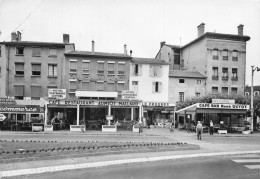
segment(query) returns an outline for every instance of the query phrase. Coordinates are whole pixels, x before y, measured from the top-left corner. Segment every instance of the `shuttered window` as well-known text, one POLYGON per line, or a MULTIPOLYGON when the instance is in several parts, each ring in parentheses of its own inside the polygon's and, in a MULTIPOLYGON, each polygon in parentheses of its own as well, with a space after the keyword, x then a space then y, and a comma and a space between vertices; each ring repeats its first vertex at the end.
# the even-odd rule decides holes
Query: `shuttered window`
POLYGON ((76 73, 77 71, 77 61, 70 61, 70 72, 72 73, 76 73))
POLYGON ((32 64, 32 75, 41 75, 41 64, 32 64))
POLYGON ((83 61, 82 64, 82 73, 85 74, 89 74, 90 72, 90 62, 86 61, 83 61))
POLYGON ((35 57, 41 56, 41 48, 39 47, 33 47, 32 50, 32 56, 37 56, 35 57))
POLYGON ((57 56, 57 49, 55 48, 50 48, 49 51, 49 56, 57 56))
POLYGON ((69 88, 69 92, 75 92, 77 89, 77 82, 75 81, 70 81, 70 83, 68 84, 70 84, 69 88))
POLYGON ((97 73, 103 75, 104 73, 104 62, 98 62, 98 68, 97 73))
POLYGON ((41 86, 31 86, 31 99, 34 100, 39 100, 40 98, 41 90, 41 86))
POLYGON ((125 84, 123 83, 118 83, 117 90, 117 91, 121 91, 124 90, 125 84))
POLYGON ((24 75, 24 63, 15 63, 15 75, 24 75))
POLYGON ((104 82, 97 82, 97 91, 104 91, 104 82))
POLYGON ((24 86, 22 85, 20 86, 14 86, 15 92, 15 99, 18 99, 23 100, 24 94, 24 86))
POLYGON ((115 73, 114 69, 115 70, 114 68, 115 64, 113 63, 108 63, 108 75, 114 75, 115 73))
POLYGON ((161 93, 162 91, 162 82, 153 82, 152 87, 152 92, 155 93, 161 93))
POLYGON ((113 83, 107 83, 107 91, 115 91, 115 84, 113 83))
POLYGON ((118 63, 118 75, 124 75, 125 73, 125 63, 118 63))
POLYGON ((82 82, 82 90, 88 91, 89 89, 89 82, 82 82))

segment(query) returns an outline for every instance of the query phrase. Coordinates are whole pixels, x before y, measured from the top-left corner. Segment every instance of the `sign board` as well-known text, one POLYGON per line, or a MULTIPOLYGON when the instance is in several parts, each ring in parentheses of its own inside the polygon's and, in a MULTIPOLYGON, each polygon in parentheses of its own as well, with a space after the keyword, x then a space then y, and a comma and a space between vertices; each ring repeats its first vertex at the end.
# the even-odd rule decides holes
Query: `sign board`
POLYGON ((197 103, 196 106, 197 104, 197 108, 202 108, 217 109, 240 109, 247 110, 249 109, 249 105, 239 104, 224 104, 208 103, 197 103))
POLYGON ((44 112, 43 108, 39 107, 41 106, 33 105, 17 105, 13 106, 3 106, 5 107, 0 106, 0 112, 5 113, 42 113, 44 112))
POLYGON ((169 103, 165 102, 143 102, 143 106, 155 106, 164 107, 168 107, 169 105, 169 103))
POLYGON ((107 115, 106 118, 106 120, 113 120, 113 116, 111 116, 107 115))
POLYGON ((235 100, 225 99, 212 99, 212 103, 213 103, 216 104, 214 103, 223 104, 235 104, 235 100))
POLYGON ((0 104, 10 104, 11 105, 16 104, 15 100, 14 99, 6 98, 0 98, 0 104))
POLYGON ((4 114, 0 114, 0 121, 2 121, 7 118, 6 117, 4 114))
POLYGON ((133 91, 126 90, 122 90, 121 96, 122 94, 122 99, 135 100, 137 100, 137 94, 133 91))
POLYGON ((65 99, 66 97, 66 89, 48 89, 48 98, 59 99, 65 99))

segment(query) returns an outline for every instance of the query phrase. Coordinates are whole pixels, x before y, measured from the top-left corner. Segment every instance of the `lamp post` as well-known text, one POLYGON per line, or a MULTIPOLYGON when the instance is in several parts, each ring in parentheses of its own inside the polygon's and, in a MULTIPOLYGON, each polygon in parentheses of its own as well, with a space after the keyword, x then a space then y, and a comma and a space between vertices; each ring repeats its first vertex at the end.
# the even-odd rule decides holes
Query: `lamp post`
POLYGON ((251 86, 251 119, 252 117, 251 124, 251 131, 253 134, 253 121, 254 123, 253 118, 253 111, 254 113, 253 104, 253 80, 254 72, 255 70, 260 71, 260 68, 256 67, 254 69, 254 66, 250 66, 252 67, 252 71, 251 86))

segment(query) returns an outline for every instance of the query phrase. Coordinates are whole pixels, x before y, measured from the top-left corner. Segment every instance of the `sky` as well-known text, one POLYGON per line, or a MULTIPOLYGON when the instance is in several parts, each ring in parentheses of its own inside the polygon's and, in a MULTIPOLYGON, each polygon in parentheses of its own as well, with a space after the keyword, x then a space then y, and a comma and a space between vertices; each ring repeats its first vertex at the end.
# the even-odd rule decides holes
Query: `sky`
MULTIPOLYGON (((95 51, 113 53, 123 53, 125 43, 127 46, 128 51, 133 50, 133 57, 154 58, 159 50, 160 46, 160 42, 164 41, 168 44, 177 45, 184 45, 197 38, 197 26, 203 22, 205 25, 205 32, 212 32, 230 34, 237 34, 237 27, 240 23, 244 25, 244 34, 252 37, 247 43, 246 80, 246 84, 251 86, 252 65, 260 67, 260 0, 154 0, 0 0, 0 41, 10 41, 12 31, 22 31, 22 40, 27 41, 62 42, 63 34, 70 34, 70 42, 75 44, 77 50, 91 51, 91 41, 95 40, 95 51)), ((254 85, 260 85, 260 72, 254 71, 254 85)))

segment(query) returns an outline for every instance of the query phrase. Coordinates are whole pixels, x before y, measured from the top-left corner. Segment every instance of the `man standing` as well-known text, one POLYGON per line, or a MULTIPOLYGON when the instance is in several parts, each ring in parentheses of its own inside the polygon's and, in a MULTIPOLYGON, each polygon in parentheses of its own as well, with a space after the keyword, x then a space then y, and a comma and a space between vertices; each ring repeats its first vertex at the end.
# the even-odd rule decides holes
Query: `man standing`
POLYGON ((211 119, 210 122, 210 135, 213 135, 214 127, 214 125, 211 119))
POLYGON ((201 122, 202 121, 198 121, 198 123, 196 127, 197 136, 198 140, 201 140, 201 136, 203 128, 201 122))

